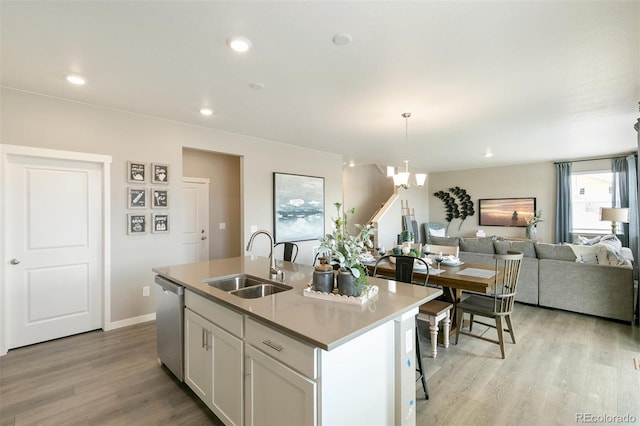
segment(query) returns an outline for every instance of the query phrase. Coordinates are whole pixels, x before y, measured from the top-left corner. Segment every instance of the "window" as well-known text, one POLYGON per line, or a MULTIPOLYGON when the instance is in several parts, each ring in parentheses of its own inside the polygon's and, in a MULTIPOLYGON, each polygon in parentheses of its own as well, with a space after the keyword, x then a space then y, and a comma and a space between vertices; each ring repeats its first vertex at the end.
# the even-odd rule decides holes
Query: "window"
POLYGON ((572 214, 573 228, 573 233, 609 233, 611 229, 610 222, 600 221, 600 211, 602 207, 611 207, 612 199, 611 193, 612 189, 613 175, 611 171, 590 171, 592 172, 576 173, 572 173, 572 206, 573 210, 572 214))

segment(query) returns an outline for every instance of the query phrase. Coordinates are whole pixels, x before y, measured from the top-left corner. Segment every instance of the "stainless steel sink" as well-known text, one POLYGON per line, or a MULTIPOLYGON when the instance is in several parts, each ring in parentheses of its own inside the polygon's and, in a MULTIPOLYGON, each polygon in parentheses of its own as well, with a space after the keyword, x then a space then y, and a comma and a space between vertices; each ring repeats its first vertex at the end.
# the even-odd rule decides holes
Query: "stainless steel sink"
POLYGON ((252 299, 253 298, 260 298, 277 293, 291 289, 290 287, 278 286, 271 284, 259 284, 237 290, 232 291, 229 293, 242 298, 252 299))
POLYGON ((206 284, 242 298, 258 298, 284 291, 292 289, 290 286, 274 281, 245 274, 236 275, 205 282, 206 284))

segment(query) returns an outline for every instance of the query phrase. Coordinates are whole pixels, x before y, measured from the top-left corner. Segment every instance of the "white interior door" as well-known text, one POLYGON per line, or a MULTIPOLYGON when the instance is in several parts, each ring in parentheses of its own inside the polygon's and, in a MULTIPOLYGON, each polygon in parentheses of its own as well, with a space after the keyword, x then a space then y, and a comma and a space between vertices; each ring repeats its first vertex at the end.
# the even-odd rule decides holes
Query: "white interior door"
POLYGON ((182 190, 183 206, 182 243, 182 261, 185 263, 190 263, 210 260, 209 259, 209 179, 205 178, 189 178, 185 177, 183 180, 182 190))
POLYGON ((6 203, 5 252, 8 261, 5 268, 5 287, 7 315, 6 348, 13 348, 96 329, 102 328, 103 254, 103 169, 100 163, 9 154, 5 157, 4 199, 6 203))

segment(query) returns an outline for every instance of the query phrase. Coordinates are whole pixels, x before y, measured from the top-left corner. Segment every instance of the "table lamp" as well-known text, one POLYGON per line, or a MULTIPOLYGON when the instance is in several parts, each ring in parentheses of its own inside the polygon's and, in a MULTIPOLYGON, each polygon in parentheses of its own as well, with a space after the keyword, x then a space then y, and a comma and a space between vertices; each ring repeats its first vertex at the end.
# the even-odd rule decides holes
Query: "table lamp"
POLYGON ((611 221, 612 234, 617 235, 617 222, 621 222, 628 223, 629 213, 629 208, 601 208, 601 221, 611 221))

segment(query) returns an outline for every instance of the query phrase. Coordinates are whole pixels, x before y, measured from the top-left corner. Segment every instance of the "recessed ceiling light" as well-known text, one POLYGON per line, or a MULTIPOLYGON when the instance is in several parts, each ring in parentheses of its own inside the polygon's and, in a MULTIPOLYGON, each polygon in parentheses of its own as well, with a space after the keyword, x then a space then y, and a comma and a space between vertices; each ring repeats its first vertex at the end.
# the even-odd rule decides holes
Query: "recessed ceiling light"
POLYGON ((489 158, 493 156, 493 153, 491 152, 487 152, 484 154, 482 155, 486 158, 489 158))
POLYGON ((213 110, 209 108, 204 107, 200 109, 200 113, 204 116, 210 116, 212 115, 214 111, 213 110))
POLYGON ((252 45, 251 41, 243 37, 234 37, 227 40, 227 43, 231 49, 237 52, 242 53, 246 52, 251 49, 252 45))
POLYGON ((350 166, 348 167, 355 167, 355 164, 353 160, 351 160, 348 165, 350 166))
POLYGON ((347 45, 352 41, 352 37, 350 34, 346 33, 339 33, 333 36, 333 43, 338 46, 342 46, 347 45))
POLYGON ((69 83, 76 85, 83 85, 86 83, 86 79, 81 76, 77 75, 68 75, 66 78, 69 83))

